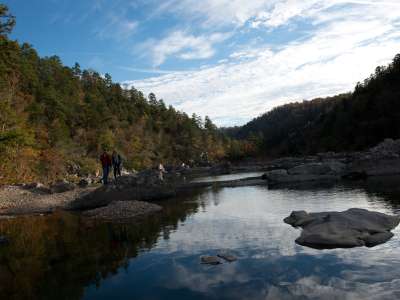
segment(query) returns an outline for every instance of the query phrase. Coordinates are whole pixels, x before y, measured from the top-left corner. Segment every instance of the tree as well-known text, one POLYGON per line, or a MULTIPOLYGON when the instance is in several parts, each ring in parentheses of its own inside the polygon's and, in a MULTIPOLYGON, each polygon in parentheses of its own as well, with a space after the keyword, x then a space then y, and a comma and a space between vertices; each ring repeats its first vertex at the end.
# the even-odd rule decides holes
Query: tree
POLYGON ((153 93, 149 93, 148 98, 150 104, 154 106, 157 106, 158 102, 157 104, 157 99, 155 94, 153 93))
POLYGON ((72 69, 73 74, 78 77, 81 76, 82 73, 81 68, 79 64, 79 63, 76 62, 73 68, 72 69))
POLYGON ((2 4, 0 4, 0 35, 5 35, 10 34, 16 23, 15 17, 9 13, 8 8, 6 5, 2 4))
POLYGON ((209 117, 207 116, 206 115, 204 122, 204 128, 207 130, 212 132, 217 130, 217 126, 213 124, 213 123, 209 117))

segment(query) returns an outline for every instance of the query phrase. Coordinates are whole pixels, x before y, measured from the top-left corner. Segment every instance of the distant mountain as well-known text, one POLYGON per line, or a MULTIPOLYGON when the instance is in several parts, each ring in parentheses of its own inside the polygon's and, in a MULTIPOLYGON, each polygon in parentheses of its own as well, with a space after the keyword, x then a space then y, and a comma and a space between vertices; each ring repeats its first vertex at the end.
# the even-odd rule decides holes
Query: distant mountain
POLYGON ((310 101, 298 102, 280 106, 254 119, 242 127, 227 128, 222 131, 235 138, 251 140, 258 146, 258 154, 272 156, 309 154, 326 151, 337 151, 360 150, 377 144, 386 138, 400 138, 400 55, 399 53, 387 67, 376 67, 375 73, 356 86, 354 92, 327 98, 321 98, 310 101))

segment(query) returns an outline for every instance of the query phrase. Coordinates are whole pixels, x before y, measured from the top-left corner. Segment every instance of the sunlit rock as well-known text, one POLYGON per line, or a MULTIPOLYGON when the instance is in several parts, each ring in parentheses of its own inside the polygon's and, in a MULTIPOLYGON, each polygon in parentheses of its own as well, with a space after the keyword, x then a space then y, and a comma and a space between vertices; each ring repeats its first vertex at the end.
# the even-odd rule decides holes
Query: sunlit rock
POLYGON ((331 212, 309 213, 302 211, 293 211, 290 216, 284 219, 284 222, 293 226, 304 228, 296 243, 301 245, 319 249, 334 248, 348 248, 360 246, 372 247, 385 242, 389 240, 394 235, 389 231, 396 227, 400 221, 400 216, 392 216, 377 212, 373 212, 363 209, 353 208, 343 212, 331 212))

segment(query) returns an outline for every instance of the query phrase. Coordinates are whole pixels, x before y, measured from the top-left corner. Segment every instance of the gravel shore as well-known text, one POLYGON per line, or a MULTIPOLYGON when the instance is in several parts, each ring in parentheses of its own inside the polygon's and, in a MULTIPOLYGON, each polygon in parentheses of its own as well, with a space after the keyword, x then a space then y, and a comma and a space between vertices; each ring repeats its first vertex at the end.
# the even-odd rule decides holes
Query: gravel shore
POLYGON ((26 189, 20 186, 6 186, 0 188, 0 215, 15 215, 28 214, 49 213, 58 209, 64 209, 68 207, 69 203, 84 193, 94 191, 97 187, 81 188, 77 188, 73 190, 62 193, 56 193, 50 194, 26 189))

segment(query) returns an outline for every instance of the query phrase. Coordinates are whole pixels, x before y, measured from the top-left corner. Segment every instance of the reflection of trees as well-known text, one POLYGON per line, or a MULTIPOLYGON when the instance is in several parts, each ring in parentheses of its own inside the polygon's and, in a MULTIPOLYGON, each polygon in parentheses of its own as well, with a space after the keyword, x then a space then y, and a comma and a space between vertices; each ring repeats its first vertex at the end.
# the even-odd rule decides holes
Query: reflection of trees
POLYGON ((168 239, 171 230, 176 229, 179 221, 184 221, 188 215, 197 211, 198 206, 197 202, 180 199, 175 199, 165 203, 163 212, 128 224, 93 223, 76 215, 64 213, 58 213, 45 217, 30 217, 8 220, 0 222, 0 234, 5 235, 11 239, 10 245, 0 248, 0 299, 80 299, 83 295, 85 287, 91 284, 99 285, 102 279, 117 273, 119 268, 128 266, 130 258, 136 257, 141 249, 149 249, 153 247, 161 234, 164 239, 168 239))
POLYGON ((338 182, 334 181, 320 182, 316 181, 310 182, 301 182, 269 187, 270 190, 276 190, 283 189, 295 191, 322 191, 335 188, 339 186, 348 189, 362 189, 369 195, 368 200, 373 201, 383 201, 389 205, 394 209, 400 209, 400 176, 374 176, 367 179, 368 180, 350 181, 344 181, 338 182))
POLYGON ((374 197, 379 197, 384 199, 387 203, 391 205, 392 208, 396 209, 400 209, 400 176, 378 176, 374 177, 371 177, 367 180, 361 183, 363 189, 367 192, 369 196, 374 197))

